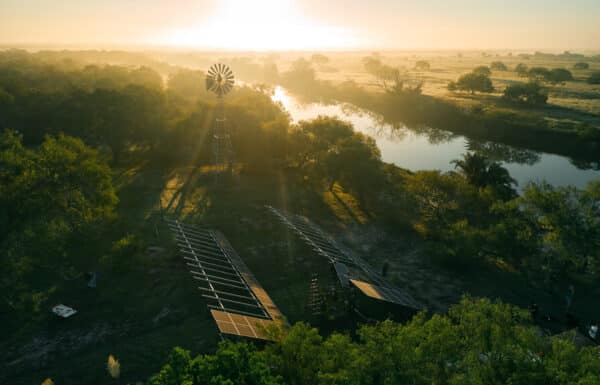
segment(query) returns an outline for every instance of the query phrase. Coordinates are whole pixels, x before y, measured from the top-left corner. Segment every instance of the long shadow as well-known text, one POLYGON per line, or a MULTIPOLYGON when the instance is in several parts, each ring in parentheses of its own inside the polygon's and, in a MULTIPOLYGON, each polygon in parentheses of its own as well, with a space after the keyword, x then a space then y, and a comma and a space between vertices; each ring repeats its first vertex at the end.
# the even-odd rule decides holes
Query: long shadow
POLYGON ((349 216, 355 223, 360 224, 361 224, 361 222, 358 217, 357 217, 349 206, 339 197, 335 191, 335 189, 331 189, 330 191, 333 196, 336 200, 344 209, 349 216))
POLYGON ((198 173, 198 167, 193 167, 189 173, 185 181, 178 190, 174 193, 169 202, 164 209, 168 212, 172 210, 173 214, 178 218, 182 210, 185 206, 186 201, 189 193, 195 186, 195 177, 198 173), (176 202, 176 206, 174 209, 173 206, 176 202))

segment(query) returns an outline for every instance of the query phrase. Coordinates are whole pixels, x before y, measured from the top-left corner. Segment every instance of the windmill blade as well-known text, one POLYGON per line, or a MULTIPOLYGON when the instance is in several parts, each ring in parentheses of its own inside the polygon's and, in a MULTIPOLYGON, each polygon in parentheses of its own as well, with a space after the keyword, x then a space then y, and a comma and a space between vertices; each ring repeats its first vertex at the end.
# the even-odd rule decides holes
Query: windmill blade
POLYGON ((212 78, 211 77, 207 77, 206 80, 206 88, 207 90, 211 90, 214 85, 214 82, 212 78))
POLYGON ((233 88, 234 84, 234 76, 232 71, 227 65, 220 63, 216 63, 211 66, 207 72, 206 83, 206 88, 211 91, 215 93, 220 97, 229 92, 233 88))

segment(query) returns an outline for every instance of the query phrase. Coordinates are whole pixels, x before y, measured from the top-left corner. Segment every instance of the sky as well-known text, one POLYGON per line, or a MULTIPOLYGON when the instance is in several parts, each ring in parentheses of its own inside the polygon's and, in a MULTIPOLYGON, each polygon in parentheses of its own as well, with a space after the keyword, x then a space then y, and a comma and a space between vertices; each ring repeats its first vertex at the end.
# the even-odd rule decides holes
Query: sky
POLYGON ((600 0, 412 0, 198 0, 0 0, 0 45, 24 45, 81 46, 103 48, 118 46, 166 46, 191 48, 258 51, 275 50, 430 49, 499 49, 600 50, 600 0))

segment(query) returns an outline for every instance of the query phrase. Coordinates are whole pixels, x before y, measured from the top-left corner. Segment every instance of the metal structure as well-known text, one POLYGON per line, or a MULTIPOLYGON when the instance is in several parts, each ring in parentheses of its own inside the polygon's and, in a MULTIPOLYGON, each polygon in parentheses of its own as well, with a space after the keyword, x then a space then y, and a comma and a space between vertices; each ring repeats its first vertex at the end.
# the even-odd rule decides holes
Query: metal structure
POLYGON ((258 325, 267 326, 275 321, 283 321, 283 316, 279 310, 223 235, 216 231, 197 227, 174 220, 166 220, 167 224, 174 233, 179 250, 191 272, 193 278, 199 281, 202 294, 221 333, 260 339, 268 339, 258 325))
POLYGON ((214 126, 212 132, 212 142, 213 162, 218 171, 225 169, 231 170, 233 163, 233 152, 229 130, 227 128, 223 105, 223 97, 230 92, 234 84, 234 78, 233 73, 229 67, 224 64, 219 63, 211 66, 207 73, 206 82, 206 90, 213 92, 217 95, 216 117, 214 126))
POLYGON ((304 242, 316 252, 327 259, 333 266, 341 285, 345 287, 352 285, 358 289, 368 297, 393 303, 414 309, 423 308, 409 294, 395 287, 388 282, 378 273, 373 270, 363 259, 342 250, 332 238, 308 219, 302 216, 283 212, 271 206, 265 207, 289 228, 295 232, 304 242))
POLYGON ((309 290, 307 304, 307 309, 313 317, 317 317, 322 315, 322 312, 324 300, 321 292, 321 288, 319 284, 318 277, 314 276, 311 280, 309 287, 309 290))

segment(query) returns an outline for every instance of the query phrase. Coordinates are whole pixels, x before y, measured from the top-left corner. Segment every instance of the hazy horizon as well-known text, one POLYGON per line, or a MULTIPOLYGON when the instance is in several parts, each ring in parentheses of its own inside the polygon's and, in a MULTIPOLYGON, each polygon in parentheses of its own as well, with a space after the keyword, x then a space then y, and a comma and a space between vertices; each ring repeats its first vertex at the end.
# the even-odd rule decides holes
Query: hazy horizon
POLYGON ((458 0, 451 4, 437 0, 429 0, 417 3, 404 1, 376 0, 369 2, 350 0, 329 5, 315 0, 259 0, 251 1, 223 0, 181 0, 168 3, 164 1, 81 1, 68 0, 58 4, 49 0, 27 1, 5 0, 0 5, 0 47, 40 47, 113 49, 152 48, 196 49, 220 51, 312 51, 317 50, 340 51, 383 50, 389 51, 490 50, 573 50, 600 51, 600 2, 577 0, 568 2, 532 0, 526 1, 489 1, 484 3, 471 0, 458 0))

